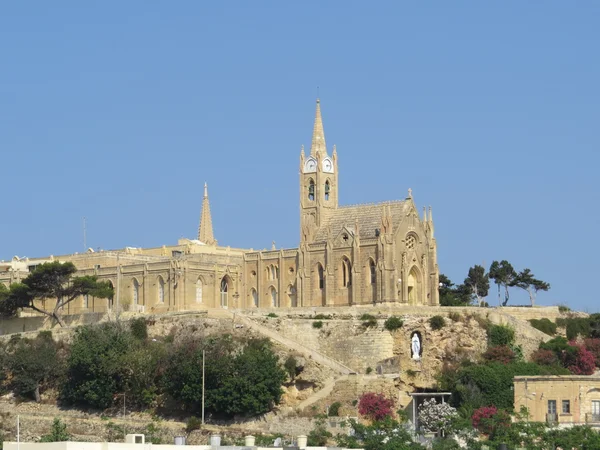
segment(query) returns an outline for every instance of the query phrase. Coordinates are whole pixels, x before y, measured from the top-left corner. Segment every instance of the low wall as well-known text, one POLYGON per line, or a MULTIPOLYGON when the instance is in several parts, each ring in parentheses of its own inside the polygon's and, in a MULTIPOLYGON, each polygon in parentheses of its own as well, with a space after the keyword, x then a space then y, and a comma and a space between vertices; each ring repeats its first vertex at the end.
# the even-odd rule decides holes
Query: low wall
MULTIPOLYGON (((48 330, 56 328, 60 328, 60 326, 55 320, 45 316, 28 316, 8 319, 0 319, 0 336, 17 333, 33 332, 43 330, 48 330)), ((106 319, 107 313, 85 313, 87 314, 68 315, 62 317, 68 327, 72 327, 91 324, 99 322, 106 319)))

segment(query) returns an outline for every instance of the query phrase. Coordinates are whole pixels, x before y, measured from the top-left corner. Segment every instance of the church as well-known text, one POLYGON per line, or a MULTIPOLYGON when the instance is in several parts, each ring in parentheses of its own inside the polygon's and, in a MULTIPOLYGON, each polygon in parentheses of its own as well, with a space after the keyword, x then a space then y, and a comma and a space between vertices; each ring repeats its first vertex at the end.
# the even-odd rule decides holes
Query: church
POLYGON ((73 262, 81 275, 95 275, 113 285, 116 295, 111 299, 82 298, 66 306, 67 314, 110 311, 114 309, 144 312, 159 312, 228 308, 236 309, 368 305, 382 304, 439 305, 437 251, 431 207, 419 215, 410 190, 405 200, 344 206, 338 203, 338 153, 334 145, 329 153, 326 143, 320 103, 317 99, 311 146, 308 153, 301 149, 299 171, 300 240, 298 248, 260 251, 227 247, 218 244, 214 235, 207 187, 205 183, 201 216, 197 239, 180 239, 177 245, 148 248, 128 248, 111 251, 95 251, 91 249, 84 253, 40 258, 15 258, 7 262, 0 262, 0 283, 8 284, 20 281, 39 264, 50 261, 73 262))

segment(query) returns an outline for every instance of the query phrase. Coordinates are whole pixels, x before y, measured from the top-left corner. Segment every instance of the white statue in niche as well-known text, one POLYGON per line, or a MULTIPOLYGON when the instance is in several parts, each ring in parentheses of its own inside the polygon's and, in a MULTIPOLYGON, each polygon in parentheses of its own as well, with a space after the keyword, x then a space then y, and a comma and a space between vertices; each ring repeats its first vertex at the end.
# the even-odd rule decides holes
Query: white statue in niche
POLYGON ((419 335, 417 332, 414 332, 412 336, 411 341, 412 359, 416 360, 420 360, 421 346, 419 335))

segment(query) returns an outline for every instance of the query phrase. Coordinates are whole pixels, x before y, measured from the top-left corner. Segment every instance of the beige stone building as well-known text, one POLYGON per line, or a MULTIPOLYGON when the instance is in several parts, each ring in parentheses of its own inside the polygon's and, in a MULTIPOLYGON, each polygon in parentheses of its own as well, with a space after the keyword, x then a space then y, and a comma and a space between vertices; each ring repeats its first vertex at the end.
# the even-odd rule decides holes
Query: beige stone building
POLYGON ((67 313, 99 312, 114 308, 151 312, 179 311, 212 308, 271 308, 275 307, 365 305, 392 303, 411 305, 438 305, 439 272, 437 262, 437 251, 431 207, 420 218, 409 188, 406 199, 381 203, 344 206, 339 205, 338 154, 334 145, 330 154, 326 144, 320 104, 317 100, 312 141, 309 154, 301 150, 299 171, 300 243, 299 248, 262 251, 219 246, 214 236, 207 188, 205 184, 200 224, 197 239, 180 239, 177 245, 154 248, 127 248, 120 250, 94 252, 91 248, 87 253, 29 259, 15 257, 12 261, 0 263, 0 282, 7 284, 21 280, 38 264, 54 260, 74 262, 81 274, 96 274, 100 279, 110 281, 115 289, 115 298, 108 300, 84 298, 69 305, 67 313))
POLYGON ((518 376, 514 378, 514 386, 515 410, 519 411, 523 406, 530 412, 529 421, 546 422, 561 425, 588 424, 600 427, 600 376, 568 375, 566 376, 518 376))

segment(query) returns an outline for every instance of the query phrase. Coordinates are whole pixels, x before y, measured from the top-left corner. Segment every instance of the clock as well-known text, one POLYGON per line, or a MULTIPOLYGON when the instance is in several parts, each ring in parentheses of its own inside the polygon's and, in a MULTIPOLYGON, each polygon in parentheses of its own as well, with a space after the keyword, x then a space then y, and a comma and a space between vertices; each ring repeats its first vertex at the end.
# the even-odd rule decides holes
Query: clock
POLYGON ((309 158, 305 163, 304 172, 307 173, 312 172, 316 172, 317 166, 317 161, 313 158, 309 158))
POLYGON ((331 173, 333 172, 333 164, 330 158, 325 158, 322 163, 322 167, 324 172, 331 173))

